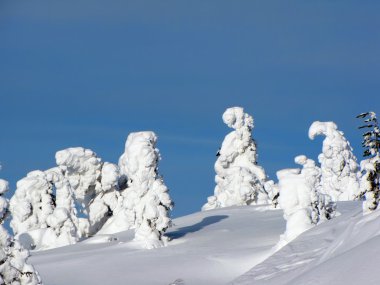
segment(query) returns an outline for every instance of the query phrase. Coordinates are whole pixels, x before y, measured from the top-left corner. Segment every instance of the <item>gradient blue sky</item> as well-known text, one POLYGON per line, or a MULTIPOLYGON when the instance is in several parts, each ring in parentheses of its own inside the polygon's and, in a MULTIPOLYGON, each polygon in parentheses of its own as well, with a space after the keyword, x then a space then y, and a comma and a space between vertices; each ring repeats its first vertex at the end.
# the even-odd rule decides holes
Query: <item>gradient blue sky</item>
POLYGON ((305 154, 315 159, 320 151, 322 138, 310 142, 307 136, 308 127, 315 120, 334 120, 343 131, 355 149, 355 154, 361 158, 359 123, 354 117, 359 112, 371 110, 380 112, 380 1, 220 1, 135 1, 119 0, 111 1, 89 0, 0 0, 0 160, 3 166, 1 177, 10 181, 14 191, 16 181, 35 169, 46 169, 54 166, 54 155, 57 150, 74 146, 81 146, 92 149, 104 160, 116 163, 123 150, 126 137, 131 131, 152 130, 158 134, 162 159, 160 169, 176 203, 174 217, 197 211, 213 192, 215 154, 225 135, 230 131, 221 120, 222 113, 228 106, 243 106, 255 119, 254 138, 258 141, 259 163, 264 166, 271 179, 277 170, 295 166, 292 159, 299 154, 305 154))

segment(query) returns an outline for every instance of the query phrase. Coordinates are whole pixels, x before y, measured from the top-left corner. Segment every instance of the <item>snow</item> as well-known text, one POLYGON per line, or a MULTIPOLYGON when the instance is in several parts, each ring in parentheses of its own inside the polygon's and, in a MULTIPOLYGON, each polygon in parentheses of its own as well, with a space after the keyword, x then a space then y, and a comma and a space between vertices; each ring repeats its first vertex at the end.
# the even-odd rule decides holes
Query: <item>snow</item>
POLYGON ((338 207, 341 213, 339 217, 319 225, 306 232, 274 254, 258 266, 254 267, 243 275, 237 278, 232 284, 239 285, 249 284, 266 285, 300 285, 311 284, 315 285, 340 284, 349 285, 362 284, 373 285, 378 284, 377 265, 379 258, 380 246, 373 241, 380 241, 380 210, 369 215, 363 216, 360 202, 339 202, 338 207))
POLYGON ((175 226, 169 229, 167 235, 172 238, 167 247, 150 250, 141 249, 133 240, 134 231, 130 230, 112 235, 97 236, 73 245, 40 252, 34 252, 31 261, 35 265, 46 284, 79 284, 115 284, 137 284, 141 285, 168 284, 182 278, 185 284, 223 284, 232 280, 265 259, 278 241, 279 235, 285 230, 285 223, 283 219, 281 210, 266 210, 266 206, 244 206, 206 211, 179 218, 174 220, 175 226))
POLYGON ((110 235, 99 235, 73 245, 40 252, 33 252, 30 260, 39 272, 45 284, 70 284, 74 285, 85 284, 137 284, 141 285, 168 284, 194 284, 198 285, 229 284, 242 285, 247 284, 270 285, 322 285, 334 284, 355 285, 360 284, 373 285, 378 284, 377 265, 380 260, 380 211, 377 210, 367 215, 363 215, 360 200, 351 202, 338 202, 338 208, 341 214, 333 219, 319 224, 306 231, 277 251, 274 248, 285 229, 285 221, 283 217, 283 211, 265 206, 249 206, 229 207, 201 212, 175 219, 173 227, 169 229, 167 234, 172 239, 166 247, 149 250, 142 249, 133 241, 134 231, 130 230, 110 235))

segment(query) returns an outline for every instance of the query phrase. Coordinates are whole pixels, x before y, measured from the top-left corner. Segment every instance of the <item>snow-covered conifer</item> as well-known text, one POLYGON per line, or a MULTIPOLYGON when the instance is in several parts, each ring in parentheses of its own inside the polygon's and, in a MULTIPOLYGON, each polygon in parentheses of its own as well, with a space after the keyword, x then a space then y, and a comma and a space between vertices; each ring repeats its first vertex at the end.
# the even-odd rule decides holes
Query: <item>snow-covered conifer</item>
POLYGON ((361 170, 360 191, 359 196, 365 196, 365 200, 363 203, 363 209, 364 213, 368 213, 378 208, 380 196, 380 130, 377 118, 375 112, 366 112, 368 113, 363 113, 357 116, 357 118, 365 118, 365 124, 359 128, 366 128, 371 129, 363 134, 363 140, 362 144, 365 149, 364 154, 365 159, 360 163, 361 170))
POLYGON ((80 147, 75 147, 62 150, 56 153, 56 162, 69 182, 74 191, 75 199, 82 205, 81 212, 85 214, 86 218, 79 218, 79 227, 83 236, 89 236, 94 234, 101 228, 113 211, 116 204, 117 196, 115 184, 118 179, 118 171, 116 166, 109 166, 112 164, 103 163, 99 157, 91 150, 80 147))
POLYGON ((129 227, 135 227, 135 240, 141 242, 145 248, 154 248, 166 245, 166 237, 162 236, 171 223, 169 212, 172 208, 173 204, 168 193, 168 189, 165 185, 162 178, 158 172, 158 162, 160 158, 159 151, 156 147, 157 137, 152 131, 131 133, 128 137, 125 146, 125 153, 120 157, 119 164, 121 174, 128 177, 128 183, 129 187, 123 191, 123 213, 120 214, 126 218, 128 223, 134 223, 129 227))
POLYGON ((17 182, 17 188, 13 196, 10 201, 10 211, 12 215, 12 219, 10 224, 15 234, 48 227, 47 222, 47 217, 54 211, 55 205, 55 198, 53 192, 53 186, 47 178, 45 173, 39 170, 28 173, 26 177, 17 182))
POLYGON ((8 189, 8 182, 4 180, 0 179, 0 284, 25 285, 38 285, 42 284, 40 276, 33 266, 27 263, 27 259, 29 256, 29 252, 20 245, 18 241, 8 234, 7 230, 2 226, 8 212, 8 201, 2 196, 8 189))
POLYGON ((75 206, 74 193, 68 180, 64 176, 61 170, 57 167, 46 171, 48 179, 54 184, 56 192, 56 207, 51 215, 48 216, 47 223, 50 228, 51 232, 47 233, 51 237, 44 237, 49 242, 48 247, 57 247, 76 243, 78 240, 81 234, 78 229, 79 223, 75 206))
POLYGON ((322 122, 316 121, 310 126, 309 133, 309 138, 313 139, 318 135, 325 135, 326 137, 323 142, 322 152, 318 158, 321 165, 322 174, 321 178, 322 192, 331 196, 333 201, 338 201, 351 200, 355 199, 359 192, 358 171, 358 166, 356 158, 352 152, 352 148, 342 132, 338 130, 337 125, 333 122, 322 122))
POLYGON ((257 165, 256 143, 252 138, 252 130, 254 125, 252 116, 244 112, 243 108, 239 107, 233 107, 226 110, 223 115, 223 119, 224 123, 234 130, 226 136, 218 153, 218 158, 215 164, 216 177, 215 178, 216 186, 214 192, 214 196, 208 197, 208 202, 202 208, 203 210, 238 205, 263 204, 268 203, 268 195, 264 187, 266 176, 264 169, 257 165))
POLYGON ((115 212, 118 205, 118 200, 120 195, 118 191, 119 169, 117 165, 110 163, 106 162, 102 165, 101 176, 101 187, 102 191, 91 201, 89 208, 89 220, 92 221, 92 227, 91 232, 95 233, 99 231, 107 221, 109 218, 113 216, 115 212))

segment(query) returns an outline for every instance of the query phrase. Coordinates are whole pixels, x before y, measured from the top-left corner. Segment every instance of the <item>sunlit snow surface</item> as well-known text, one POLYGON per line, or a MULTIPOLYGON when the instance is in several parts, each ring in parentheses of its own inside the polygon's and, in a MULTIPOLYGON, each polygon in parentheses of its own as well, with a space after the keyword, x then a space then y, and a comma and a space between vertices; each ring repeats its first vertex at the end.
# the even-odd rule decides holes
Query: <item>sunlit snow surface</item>
POLYGON ((361 202, 339 202, 338 208, 341 215, 307 231, 276 253, 272 249, 285 229, 285 221, 280 210, 268 210, 263 206, 248 206, 219 209, 197 213, 174 220, 175 226, 169 230, 168 234, 172 239, 168 247, 150 250, 141 250, 132 240, 134 232, 128 231, 113 235, 100 235, 74 245, 45 251, 32 253, 31 259, 46 284, 56 285, 63 284, 121 284, 146 285, 192 284, 196 285, 211 284, 302 284, 359 284, 364 281, 368 284, 379 284, 376 269, 380 248, 380 211, 362 217, 361 202))

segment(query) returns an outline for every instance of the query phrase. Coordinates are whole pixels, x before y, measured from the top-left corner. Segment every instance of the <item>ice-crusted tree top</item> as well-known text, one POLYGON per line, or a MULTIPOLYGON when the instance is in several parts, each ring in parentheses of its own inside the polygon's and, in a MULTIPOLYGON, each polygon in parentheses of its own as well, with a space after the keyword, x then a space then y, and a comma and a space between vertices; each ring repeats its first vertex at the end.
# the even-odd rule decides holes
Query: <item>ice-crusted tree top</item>
POLYGON ((4 180, 5 179, 0 179, 0 194, 3 194, 9 190, 9 185, 8 181, 4 180))
POLYGON ((251 129, 255 126, 254 125, 253 117, 246 113, 245 113, 243 108, 241 107, 233 107, 226 109, 222 117, 225 124, 226 124, 231 128, 238 130, 244 127, 251 129))
POLYGON ((154 132, 150 131, 145 131, 141 132, 137 132, 129 134, 125 146, 125 151, 119 160, 120 174, 127 176, 130 180, 141 172, 151 171, 156 172, 157 170, 157 163, 160 158, 158 149, 156 147, 157 137, 154 132))
POLYGON ((335 158, 340 153, 345 161, 344 165, 342 167, 349 165, 352 171, 356 171, 357 165, 356 158, 352 152, 350 144, 344 136, 343 132, 339 131, 337 125, 333 122, 324 122, 316 121, 309 127, 309 137, 312 141, 317 135, 325 135, 326 137, 323 142, 323 150, 322 148, 323 156, 319 158, 321 163, 324 158, 331 159, 335 158))
POLYGON ((326 135, 324 136, 331 138, 335 136, 338 129, 337 126, 334 122, 324 122, 316 121, 314 122, 313 122, 309 129, 309 138, 313 140, 317 135, 326 135))
POLYGON ((100 176, 102 164, 101 159, 97 157, 96 153, 89 149, 85 149, 81 147, 75 147, 71 148, 68 148, 57 152, 55 157, 58 167, 64 172, 75 192, 76 198, 82 203, 89 199, 91 199, 93 194, 91 192, 95 191, 96 193, 101 190, 100 184, 97 181, 100 176))
POLYGON ((357 178, 358 168, 357 160, 352 151, 350 144, 344 136, 343 132, 339 131, 337 125, 333 122, 324 122, 316 121, 310 126, 309 133, 309 138, 313 139, 318 135, 324 135, 325 137, 323 143, 322 152, 318 157, 319 161, 321 164, 322 178, 321 180, 323 193, 328 194, 332 197, 334 201, 341 200, 352 200, 357 196, 359 189, 358 176, 357 178))

